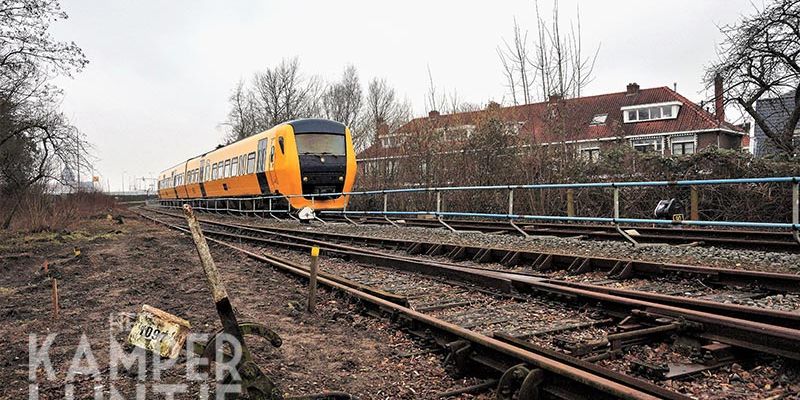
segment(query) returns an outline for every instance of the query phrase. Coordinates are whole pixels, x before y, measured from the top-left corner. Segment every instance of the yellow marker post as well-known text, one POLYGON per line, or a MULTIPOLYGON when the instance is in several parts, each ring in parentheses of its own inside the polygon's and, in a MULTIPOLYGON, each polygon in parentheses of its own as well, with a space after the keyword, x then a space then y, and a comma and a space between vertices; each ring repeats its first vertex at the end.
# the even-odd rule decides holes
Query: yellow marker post
POLYGON ((309 281, 309 288, 308 301, 307 308, 310 313, 314 313, 315 309, 316 301, 317 273, 318 265, 319 248, 315 246, 311 248, 311 257, 309 281))

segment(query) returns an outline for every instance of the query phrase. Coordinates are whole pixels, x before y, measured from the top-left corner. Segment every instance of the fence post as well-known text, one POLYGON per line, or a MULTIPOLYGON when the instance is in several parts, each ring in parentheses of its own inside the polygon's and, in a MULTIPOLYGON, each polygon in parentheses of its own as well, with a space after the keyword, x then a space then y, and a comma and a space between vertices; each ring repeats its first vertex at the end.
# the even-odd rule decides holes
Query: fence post
POLYGON ((620 228, 618 220, 620 218, 619 201, 619 188, 616 186, 614 186, 614 199, 613 203, 614 207, 614 226, 618 233, 630 242, 635 246, 637 246, 640 244, 632 237, 626 232, 620 228))
POLYGON ((508 202, 508 212, 509 216, 513 215, 514 195, 514 189, 509 189, 508 202))
POLYGON ((572 189, 568 189, 567 192, 567 216, 570 217, 574 217, 575 215, 574 200, 574 190, 572 189))
POLYGON ((388 211, 388 193, 384 192, 383 195, 383 218, 393 226, 395 227, 399 227, 399 225, 390 219, 389 218, 387 213, 388 211))
POLYGON ((436 193, 436 211, 437 217, 441 212, 441 192, 437 190, 436 193))
POLYGON ((699 197, 698 190, 696 186, 692 185, 690 188, 690 219, 695 221, 699 220, 699 197))
POLYGON ((311 247, 311 258, 309 272, 309 286, 308 301, 307 308, 309 313, 314 313, 316 304, 317 275, 318 265, 319 247, 311 247))
MULTIPOLYGON (((792 222, 795 226, 800 224, 800 182, 794 182, 793 184, 792 197, 793 201, 792 210, 793 208, 792 217, 792 222)), ((795 227, 795 231, 798 229, 795 227)))

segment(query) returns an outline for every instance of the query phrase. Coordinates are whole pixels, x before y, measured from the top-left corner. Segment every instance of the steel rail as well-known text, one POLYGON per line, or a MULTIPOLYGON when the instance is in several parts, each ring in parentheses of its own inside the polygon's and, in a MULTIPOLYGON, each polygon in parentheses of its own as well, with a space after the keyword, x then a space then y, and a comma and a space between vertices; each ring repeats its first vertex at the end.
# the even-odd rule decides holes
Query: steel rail
MULTIPOLYGON (((750 248, 759 247, 798 250, 798 245, 789 231, 692 228, 678 229, 657 226, 629 225, 619 227, 624 230, 637 230, 635 237, 638 241, 669 243, 697 243, 750 248)), ((601 224, 553 223, 548 222, 534 223, 518 221, 514 224, 521 228, 522 232, 507 222, 492 220, 480 220, 446 219, 449 225, 459 230, 511 233, 515 234, 524 232, 525 236, 580 236, 588 239, 609 240, 617 240, 622 239, 613 225, 601 224)), ((441 224, 436 220, 416 218, 412 218, 401 221, 394 221, 396 226, 412 226, 440 228, 441 224)), ((384 219, 365 216, 358 220, 350 220, 354 224, 387 224, 384 219)), ((345 215, 326 214, 326 218, 351 219, 345 215)))
MULTIPOLYGON (((797 314, 739 306, 716 304, 720 306, 711 312, 615 295, 603 292, 608 288, 585 286, 580 287, 568 286, 542 278, 505 272, 478 270, 472 268, 385 254, 292 235, 270 232, 266 233, 301 242, 295 243, 222 232, 207 232, 209 234, 266 244, 307 249, 313 246, 318 246, 342 258, 434 276, 460 280, 467 283, 478 284, 497 290, 515 291, 547 295, 564 296, 591 304, 602 303, 609 310, 622 310, 626 313, 638 309, 702 324, 704 332, 698 336, 735 346, 800 360, 800 330, 795 328, 798 318, 797 314), (758 321, 759 315, 771 314, 770 321, 779 321, 790 326, 777 325, 758 321), (726 316, 731 310, 747 315, 753 319, 726 316)), ((236 229, 249 229, 228 225, 236 229)), ((686 298, 675 298, 686 302, 686 298)), ((218 226, 227 224, 216 222, 218 226)))
MULTIPOLYGON (((601 375, 575 366, 581 363, 574 359, 572 364, 567 364, 546 355, 538 354, 507 342, 472 331, 381 298, 327 277, 319 277, 317 283, 339 291, 395 315, 399 314, 417 323, 455 338, 468 341, 480 349, 503 358, 530 364, 588 389, 583 394, 596 396, 598 391, 616 398, 646 400, 663 398, 682 399, 687 398, 679 393, 672 392, 651 383, 594 366, 593 370, 604 370, 605 374, 618 380, 613 380, 601 375)), ((217 239, 207 238, 211 242, 243 254, 252 259, 264 262, 282 270, 305 279, 309 277, 308 270, 276 257, 266 257, 217 239)), ((183 232, 189 232, 186 228, 165 222, 149 216, 143 213, 139 213, 142 217, 183 232)), ((565 390, 578 388, 560 385, 557 380, 545 380, 544 385, 555 385, 554 394, 560 393, 565 390)), ((563 354, 563 358, 573 358, 563 354)))
MULTIPOLYGON (((528 263, 533 265, 539 260, 548 260, 548 269, 565 269, 587 259, 591 270, 611 271, 620 265, 629 266, 630 277, 659 275, 667 273, 702 276, 710 279, 709 283, 730 286, 734 285, 757 286, 765 289, 783 292, 800 292, 800 275, 724 268, 695 265, 656 262, 624 258, 603 257, 552 252, 515 250, 496 247, 474 246, 441 242, 429 242, 395 238, 358 236, 329 232, 312 231, 280 227, 269 227, 257 225, 219 222, 203 218, 204 223, 221 226, 233 226, 267 233, 280 232, 292 235, 322 237, 352 244, 356 242, 378 247, 431 255, 440 255, 453 254, 453 259, 468 259, 483 255, 482 261, 497 261, 509 266, 528 263)), ((176 216, 160 210, 152 211, 168 215, 176 216)))
POLYGON ((632 259, 569 254, 565 253, 516 250, 494 247, 474 246, 441 242, 430 242, 393 238, 356 236, 329 232, 312 231, 279 227, 270 227, 247 224, 231 223, 202 219, 203 223, 216 224, 220 226, 233 226, 269 233, 276 232, 287 233, 292 235, 321 237, 351 243, 357 242, 383 248, 389 247, 394 249, 408 251, 417 246, 414 252, 431 255, 443 255, 457 251, 461 252, 456 259, 469 259, 484 254, 484 261, 497 261, 509 266, 527 263, 532 264, 538 260, 549 259, 549 269, 564 269, 588 259, 590 269, 597 270, 610 271, 619 266, 629 266, 631 277, 650 276, 669 273, 702 276, 710 279, 710 283, 725 285, 756 286, 771 290, 783 292, 800 292, 800 275, 733 269, 705 266, 647 261, 632 259))

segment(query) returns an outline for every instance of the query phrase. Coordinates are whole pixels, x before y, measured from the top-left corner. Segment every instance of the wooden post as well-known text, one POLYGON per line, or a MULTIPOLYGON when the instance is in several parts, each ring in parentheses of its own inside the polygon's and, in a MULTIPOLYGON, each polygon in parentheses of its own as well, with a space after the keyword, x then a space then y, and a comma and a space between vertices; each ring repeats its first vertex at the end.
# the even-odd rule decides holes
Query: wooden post
POLYGON ((223 327, 224 332, 233 336, 238 340, 241 347, 243 360, 251 360, 249 351, 244 343, 243 336, 220 275, 211 254, 206 240, 203 234, 199 223, 192 209, 188 204, 183 204, 183 210, 198 254, 219 316, 223 327))
POLYGON ((694 221, 699 220, 699 198, 698 191, 696 186, 690 186, 690 219, 694 221))
POLYGON ((572 189, 567 189, 567 216, 570 217, 574 217, 575 215, 574 198, 574 190, 572 189))
POLYGON ((52 290, 51 294, 53 311, 55 320, 56 319, 58 319, 59 315, 59 309, 58 290, 57 281, 54 277, 52 280, 52 290))
POLYGON ((319 247, 312 247, 311 252, 310 272, 309 279, 309 286, 308 301, 307 308, 310 313, 315 313, 316 300, 317 278, 319 247))

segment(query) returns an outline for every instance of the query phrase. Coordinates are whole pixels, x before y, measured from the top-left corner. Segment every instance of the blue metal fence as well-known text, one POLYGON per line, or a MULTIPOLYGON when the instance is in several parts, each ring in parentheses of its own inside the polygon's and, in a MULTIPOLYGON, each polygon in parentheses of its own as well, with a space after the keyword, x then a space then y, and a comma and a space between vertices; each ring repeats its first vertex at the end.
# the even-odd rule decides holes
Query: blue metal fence
MULTIPOLYGON (((798 235, 800 228, 800 199, 798 194, 800 183, 800 177, 767 177, 757 178, 660 181, 576 183, 442 187, 408 188, 301 195, 285 195, 263 196, 249 199, 233 198, 219 198, 211 200, 199 200, 198 209, 216 211, 232 211, 252 213, 287 213, 291 215, 290 209, 272 209, 272 200, 302 197, 316 199, 340 195, 351 197, 380 195, 383 199, 383 207, 379 210, 321 210, 319 215, 368 216, 382 216, 390 222, 395 223, 388 217, 429 215, 435 217, 445 226, 452 229, 442 218, 447 217, 459 217, 507 220, 513 225, 515 220, 589 222, 614 224, 619 231, 619 224, 647 224, 780 229, 793 230, 796 239, 800 242, 798 235), (639 218, 627 218, 620 215, 619 188, 654 187, 688 187, 712 185, 728 185, 761 184, 765 183, 783 183, 791 185, 792 197, 792 222, 719 221, 647 219, 639 218), (612 217, 593 217, 519 214, 514 212, 514 192, 522 190, 566 189, 583 189, 585 188, 608 188, 613 190, 613 202, 612 217), (507 191, 508 201, 508 213, 462 212, 444 211, 442 192, 487 191, 507 191), (436 197, 436 209, 409 211, 388 209, 389 195, 411 193, 434 193, 436 197), (269 209, 242 209, 242 201, 263 200, 269 203, 269 209), (229 206, 238 202, 238 208, 229 206)), ((619 232, 634 242, 625 232, 619 232)))

